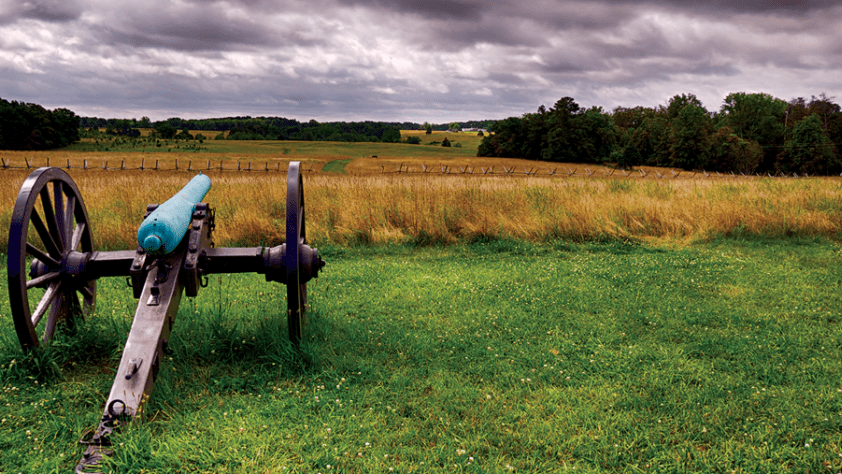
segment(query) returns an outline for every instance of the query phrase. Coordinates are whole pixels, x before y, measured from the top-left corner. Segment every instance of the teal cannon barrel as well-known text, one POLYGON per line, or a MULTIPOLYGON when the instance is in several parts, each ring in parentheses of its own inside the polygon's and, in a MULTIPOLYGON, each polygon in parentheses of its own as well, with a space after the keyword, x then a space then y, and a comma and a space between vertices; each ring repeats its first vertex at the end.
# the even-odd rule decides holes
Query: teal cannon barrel
POLYGON ((137 236, 138 243, 148 254, 157 255, 165 255, 171 253, 179 244, 188 230, 195 206, 204 198, 211 186, 210 178, 200 173, 175 195, 164 203, 158 206, 140 225, 137 236))

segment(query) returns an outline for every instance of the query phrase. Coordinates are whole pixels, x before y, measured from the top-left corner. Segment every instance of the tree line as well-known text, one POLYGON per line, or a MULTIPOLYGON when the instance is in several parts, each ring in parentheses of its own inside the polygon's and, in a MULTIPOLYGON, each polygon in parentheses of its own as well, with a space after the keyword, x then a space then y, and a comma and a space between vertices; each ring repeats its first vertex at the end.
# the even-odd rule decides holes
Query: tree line
POLYGON ((89 129, 105 128, 117 135, 131 135, 132 131, 141 128, 153 128, 163 138, 172 138, 181 130, 225 132, 214 135, 219 139, 242 140, 286 140, 368 142, 400 142, 400 129, 408 125, 415 129, 418 124, 379 122, 368 121, 362 122, 329 122, 321 123, 315 120, 304 122, 282 117, 257 117, 243 116, 237 117, 186 120, 179 118, 170 118, 166 120, 153 122, 144 116, 141 120, 131 119, 108 119, 85 117, 80 120, 80 126, 89 129))
POLYGON ((625 168, 643 165, 742 173, 775 172, 830 175, 842 172, 842 112, 839 105, 824 93, 809 100, 801 98, 785 101, 764 93, 729 93, 718 111, 709 112, 693 94, 676 95, 665 105, 654 107, 617 107, 610 114, 599 107, 582 108, 570 97, 562 98, 549 109, 541 105, 536 112, 508 118, 494 124, 494 134, 485 137, 480 144, 477 156, 512 157, 549 161, 587 163, 612 163, 625 168))
POLYGON ((0 149, 13 150, 43 150, 67 146, 79 139, 79 118, 71 110, 60 108, 51 111, 37 104, 9 101, 0 98, 0 149))

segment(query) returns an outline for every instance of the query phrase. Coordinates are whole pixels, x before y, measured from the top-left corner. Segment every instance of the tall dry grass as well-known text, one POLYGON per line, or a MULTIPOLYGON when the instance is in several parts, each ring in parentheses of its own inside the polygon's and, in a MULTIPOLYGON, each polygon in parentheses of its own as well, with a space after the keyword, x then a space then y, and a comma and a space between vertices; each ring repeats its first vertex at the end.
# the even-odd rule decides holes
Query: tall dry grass
MULTIPOLYGON (((541 241, 554 239, 589 240, 652 238, 682 241, 740 234, 777 237, 796 236, 839 236, 842 219, 842 189, 838 180, 823 178, 799 179, 647 180, 541 177, 519 178, 499 177, 412 175, 332 176, 315 174, 304 176, 308 239, 316 245, 401 242, 442 243, 501 237, 541 241)), ((98 249, 134 249, 135 236, 147 203, 163 202, 189 180, 188 173, 156 173, 70 170, 89 210, 98 249)), ((283 174, 209 173, 214 185, 206 199, 215 207, 217 218, 216 243, 220 246, 276 245, 284 241, 286 185, 283 174)), ((0 247, 5 251, 13 203, 27 172, 0 171, 0 247)))

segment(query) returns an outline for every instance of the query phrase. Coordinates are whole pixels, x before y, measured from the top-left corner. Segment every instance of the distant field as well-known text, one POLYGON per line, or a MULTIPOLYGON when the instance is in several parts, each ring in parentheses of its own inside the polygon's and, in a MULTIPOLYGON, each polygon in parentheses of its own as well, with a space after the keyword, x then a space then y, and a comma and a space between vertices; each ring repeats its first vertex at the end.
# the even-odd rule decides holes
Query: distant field
MULTIPOLYGON (((622 178, 617 171, 608 179, 603 166, 475 157, 478 135, 436 132, 429 136, 417 131, 404 132, 437 142, 446 138, 465 145, 461 148, 421 145, 372 143, 209 140, 202 144, 169 142, 168 147, 199 146, 199 152, 186 152, 183 147, 169 153, 147 153, 126 141, 111 151, 80 151, 91 143, 49 152, 0 152, 0 159, 21 167, 27 159, 32 167, 72 163, 70 173, 79 185, 93 220, 97 242, 105 248, 133 248, 132 237, 146 204, 163 201, 183 186, 189 175, 203 169, 215 183, 207 199, 217 208, 220 219, 217 241, 222 244, 255 245, 280 243, 284 236, 285 176, 282 172, 291 160, 302 160, 305 171, 309 239, 316 243, 356 244, 387 243, 446 244, 504 237, 538 242, 564 238, 578 241, 624 239, 708 240, 720 236, 820 236, 839 239, 842 228, 842 189, 838 178, 783 179, 750 177, 692 178, 685 172, 680 179, 658 179, 656 173, 672 177, 671 170, 648 169, 649 177, 622 178), (91 167, 155 167, 168 169, 193 167, 190 173, 142 171, 80 171, 86 159, 91 167), (491 166, 499 173, 503 168, 540 170, 544 176, 514 177, 480 175, 491 166), (475 171, 473 175, 420 174, 423 165, 432 170, 475 171), (251 173, 218 172, 220 165, 227 170, 252 169, 251 173), (579 177, 566 177, 567 170, 577 170, 579 177), (595 174, 591 177, 581 177, 585 170, 595 174), (552 168, 559 174, 546 176, 552 168), (413 173, 394 173, 399 169, 413 173)), ((0 220, 0 245, 6 246, 12 204, 29 170, 0 170, 0 220)))
POLYGON ((198 141, 159 140, 160 146, 145 141, 122 138, 103 140, 86 139, 65 149, 42 152, 30 152, 0 151, 0 159, 17 167, 25 166, 28 159, 33 167, 50 165, 66 167, 69 161, 70 167, 83 167, 86 159, 90 167, 131 168, 148 167, 174 168, 177 159, 181 168, 205 169, 209 167, 216 168, 237 169, 238 161, 244 169, 251 163, 253 169, 277 169, 285 166, 290 161, 300 161, 318 171, 333 160, 352 160, 342 169, 348 174, 368 174, 396 170, 402 166, 409 166, 420 172, 421 164, 428 166, 474 167, 479 174, 481 167, 497 166, 498 171, 505 165, 522 167, 542 165, 524 160, 504 160, 475 157, 481 138, 476 133, 457 133, 437 132, 427 135, 420 131, 402 131, 402 137, 419 136, 422 140, 420 146, 400 143, 283 141, 244 141, 212 140, 217 132, 192 131, 194 135, 201 133, 210 138, 202 143, 198 141), (442 147, 441 143, 447 137, 455 146, 442 147))

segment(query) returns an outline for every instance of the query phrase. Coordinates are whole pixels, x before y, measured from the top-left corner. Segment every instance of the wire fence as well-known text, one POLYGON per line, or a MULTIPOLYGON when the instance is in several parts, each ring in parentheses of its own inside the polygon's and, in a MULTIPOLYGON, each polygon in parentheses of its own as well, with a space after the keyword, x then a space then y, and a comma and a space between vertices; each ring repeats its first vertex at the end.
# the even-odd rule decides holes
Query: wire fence
MULTIPOLYGON (((218 164, 206 159, 204 163, 195 163, 191 160, 183 160, 175 159, 173 165, 169 159, 162 164, 160 159, 150 160, 142 159, 139 165, 127 165, 126 160, 72 160, 68 159, 62 160, 52 160, 48 158, 38 166, 33 158, 24 158, 24 164, 16 163, 0 157, 0 170, 33 169, 43 166, 53 166, 67 169, 86 170, 99 170, 122 171, 136 170, 143 171, 183 171, 192 172, 196 171, 245 172, 268 172, 287 173, 286 162, 282 168, 280 161, 271 166, 269 162, 250 162, 236 161, 236 168, 233 167, 233 161, 220 160, 218 164), (183 161, 188 161, 185 167, 183 161)), ((301 171, 308 172, 316 171, 311 162, 308 168, 302 168, 301 171)))
MULTIPOLYGON (((381 167, 381 174, 419 174, 497 176, 592 177, 610 177, 668 179, 725 178, 807 178, 820 176, 803 173, 731 173, 711 172, 703 170, 686 171, 650 169, 636 169, 630 170, 604 167, 593 169, 587 166, 583 169, 566 167, 545 168, 533 167, 510 167, 503 165, 473 167, 469 166, 453 166, 441 164, 435 166, 423 164, 414 168, 401 163, 397 169, 387 169, 385 165, 381 167)), ((159 159, 152 160, 142 159, 140 164, 127 165, 126 160, 108 160, 76 159, 52 160, 48 157, 38 165, 34 158, 24 158, 24 163, 14 163, 11 159, 0 158, 0 170, 34 169, 42 166, 81 170, 138 171, 173 171, 264 172, 287 173, 286 163, 278 162, 272 164, 268 161, 258 162, 236 160, 236 169, 233 160, 222 160, 216 161, 206 160, 194 164, 193 160, 165 160, 163 164, 159 159)), ((312 162, 302 172, 317 172, 321 169, 314 169, 312 162)))

